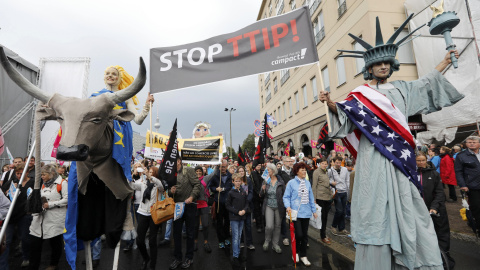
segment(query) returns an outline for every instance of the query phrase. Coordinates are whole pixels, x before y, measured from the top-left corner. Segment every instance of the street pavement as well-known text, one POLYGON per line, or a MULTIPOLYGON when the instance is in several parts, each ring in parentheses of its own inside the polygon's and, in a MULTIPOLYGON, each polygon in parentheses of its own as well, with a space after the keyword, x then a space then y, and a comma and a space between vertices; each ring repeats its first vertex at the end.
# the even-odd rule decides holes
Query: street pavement
MULTIPOLYGON (((258 233, 253 229, 253 239, 256 250, 252 251, 243 249, 240 256, 244 259, 240 268, 233 268, 231 262, 231 249, 219 249, 215 230, 210 226, 209 240, 213 251, 209 254, 203 250, 203 245, 199 245, 198 251, 195 252, 193 265, 188 269, 195 269, 199 270, 208 269, 216 270, 239 269, 295 269, 291 255, 291 246, 281 246, 283 250, 281 254, 276 253, 270 248, 266 253, 262 249, 264 237, 264 233, 258 233)), ((297 269, 305 269, 346 270, 353 269, 353 263, 340 256, 328 247, 323 246, 316 242, 310 239, 307 254, 312 266, 307 268, 301 263, 297 263, 297 269)), ((123 270, 140 269, 142 260, 138 250, 132 250, 126 253, 121 250, 118 269, 123 270)), ((168 269, 170 264, 173 260, 173 243, 169 246, 160 247, 157 256, 157 270, 168 269)), ((112 269, 113 263, 114 250, 103 248, 101 255, 101 259, 99 267, 95 270, 112 269)), ((45 269, 48 266, 50 254, 49 245, 47 241, 43 246, 41 270, 45 269)), ((11 269, 21 269, 21 257, 13 257, 10 261, 11 269)), ((80 262, 84 259, 84 252, 80 251, 77 258, 77 269, 85 269, 85 265, 80 262)), ((59 266, 59 270, 70 269, 63 253, 59 266)), ((203 236, 201 233, 199 243, 203 243, 203 236)), ((159 240, 163 238, 159 234, 159 240)), ((185 244, 183 248, 185 251, 185 244)))

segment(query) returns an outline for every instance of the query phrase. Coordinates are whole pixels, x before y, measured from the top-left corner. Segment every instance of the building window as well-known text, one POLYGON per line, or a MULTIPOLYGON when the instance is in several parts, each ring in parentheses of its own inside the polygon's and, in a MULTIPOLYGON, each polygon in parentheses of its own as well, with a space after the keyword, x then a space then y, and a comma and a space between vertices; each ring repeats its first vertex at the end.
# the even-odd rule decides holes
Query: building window
POLYGON ((261 97, 261 101, 262 109, 264 105, 263 100, 263 94, 261 97))
POLYGON ((317 45, 323 40, 325 36, 324 21, 323 16, 323 12, 320 12, 317 18, 314 22, 314 32, 315 40, 317 45))
MULTIPOLYGON (((358 74, 362 72, 364 65, 365 67, 365 62, 363 58, 355 58, 356 64, 356 74, 358 74)), ((358 42, 354 42, 353 45, 353 49, 356 51, 364 51, 364 49, 358 42)), ((361 36, 360 37, 361 39, 361 36)))
POLYGON ((276 77, 273 81, 274 89, 274 93, 276 93, 278 89, 277 80, 277 79, 276 77))
POLYGON ((309 7, 310 15, 312 16, 314 13, 316 9, 317 9, 321 2, 321 0, 309 0, 309 7))
POLYGON ((281 114, 280 107, 279 105, 277 112, 278 110, 278 118, 277 119, 278 123, 281 123, 281 114))
POLYGON ((299 96, 298 92, 295 92, 295 96, 296 108, 296 112, 299 112, 299 96))
MULTIPOLYGON (((402 63, 408 63, 410 64, 415 63, 415 59, 414 59, 412 43, 410 42, 405 44, 404 44, 400 47, 399 48, 397 53, 399 62, 402 63)), ((400 40, 409 34, 409 30, 405 29, 401 31, 396 40, 400 40)), ((395 31, 397 30, 396 28, 395 31)))
POLYGON ((337 72, 337 77, 338 85, 336 86, 339 86, 346 82, 345 66, 343 57, 338 57, 336 58, 337 72))
POLYGON ((269 4, 269 15, 273 14, 272 13, 272 1, 274 0, 271 0, 269 4))
POLYGON ((347 8, 346 4, 346 0, 337 0, 339 8, 338 6, 338 16, 339 18, 346 12, 347 8))
POLYGON ((325 91, 330 92, 330 87, 329 76, 328 67, 324 67, 326 68, 322 69, 322 75, 324 87, 325 91))
POLYGON ((282 85, 288 80, 290 75, 289 70, 290 69, 285 69, 280 71, 281 81, 281 85, 282 85))
POLYGON ((302 108, 306 108, 308 106, 308 102, 307 89, 306 85, 303 85, 302 89, 303 91, 304 103, 304 107, 302 108))
POLYGON ((313 95, 313 101, 317 101, 318 99, 318 93, 317 88, 316 77, 314 77, 310 80, 311 82, 312 89, 313 95))
POLYGON ((277 2, 277 6, 276 15, 280 15, 283 11, 284 7, 284 0, 280 0, 278 4, 277 2))
POLYGON ((296 8, 296 4, 295 0, 291 0, 290 3, 291 10, 295 10, 296 8))
MULTIPOLYGON (((276 120, 278 119, 277 116, 277 112, 275 109, 274 112, 272 116, 274 116, 275 121, 276 120)), ((279 121, 277 121, 277 122, 278 122, 279 121)))
POLYGON ((283 106, 283 109, 284 121, 286 121, 286 115, 287 117, 286 111, 286 107, 284 102, 282 106, 283 106))
POLYGON ((265 103, 267 104, 271 98, 271 92, 270 87, 269 85, 266 89, 266 101, 265 103))
POLYGON ((268 72, 266 73, 264 73, 264 79, 265 77, 264 81, 265 85, 269 82, 270 77, 270 73, 268 72))
POLYGON ((292 105, 291 98, 288 99, 289 106, 290 116, 294 115, 293 114, 292 109, 292 105))

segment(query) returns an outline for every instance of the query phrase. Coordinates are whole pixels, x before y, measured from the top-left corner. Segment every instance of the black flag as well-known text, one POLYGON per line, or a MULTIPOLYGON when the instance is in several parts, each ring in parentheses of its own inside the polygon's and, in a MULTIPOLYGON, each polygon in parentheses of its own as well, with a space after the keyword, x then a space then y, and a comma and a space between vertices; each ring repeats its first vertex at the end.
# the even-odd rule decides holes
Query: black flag
POLYGON ((265 158, 267 149, 271 147, 270 139, 272 138, 269 133, 269 127, 267 118, 267 114, 265 114, 260 137, 259 136, 259 141, 256 149, 254 157, 253 165, 254 169, 258 164, 262 164, 265 163, 265 158))
POLYGON ((177 133, 177 118, 174 124, 173 129, 170 135, 167 147, 162 160, 159 171, 159 175, 160 179, 166 181, 169 187, 176 185, 177 162, 177 158, 179 154, 178 152, 177 133))
POLYGON ((328 134, 328 122, 326 122, 320 131, 320 133, 317 142, 316 148, 319 149, 320 149, 323 144, 328 141, 329 141, 328 134))
POLYGON ((246 161, 245 158, 245 157, 241 148, 239 144, 238 153, 238 161, 239 165, 244 166, 245 166, 246 161))

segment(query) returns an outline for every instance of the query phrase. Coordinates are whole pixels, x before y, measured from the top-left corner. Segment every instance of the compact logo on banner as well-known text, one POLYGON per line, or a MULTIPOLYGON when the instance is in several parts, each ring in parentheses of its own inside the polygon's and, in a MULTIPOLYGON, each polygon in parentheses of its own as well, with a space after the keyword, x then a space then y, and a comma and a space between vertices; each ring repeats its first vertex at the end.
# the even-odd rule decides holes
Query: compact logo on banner
POLYGON ((315 63, 318 59, 308 7, 304 6, 288 13, 259 21, 235 32, 218 36, 202 41, 178 46, 154 48, 150 49, 150 87, 153 92, 161 92, 194 86, 223 80, 315 63))

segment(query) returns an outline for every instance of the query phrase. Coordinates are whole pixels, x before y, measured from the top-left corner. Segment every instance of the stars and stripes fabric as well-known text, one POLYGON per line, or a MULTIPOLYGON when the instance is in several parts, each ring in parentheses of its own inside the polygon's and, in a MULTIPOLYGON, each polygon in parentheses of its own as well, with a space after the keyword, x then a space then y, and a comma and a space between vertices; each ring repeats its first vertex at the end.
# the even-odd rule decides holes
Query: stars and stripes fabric
POLYGON ((337 103, 337 105, 347 116, 357 128, 356 130, 343 139, 343 141, 348 150, 356 157, 361 135, 363 134, 380 153, 384 156, 412 182, 421 193, 422 189, 421 184, 418 178, 414 151, 415 147, 413 137, 409 130, 405 117, 385 96, 367 85, 357 87, 357 88, 349 94, 344 101, 337 103))

